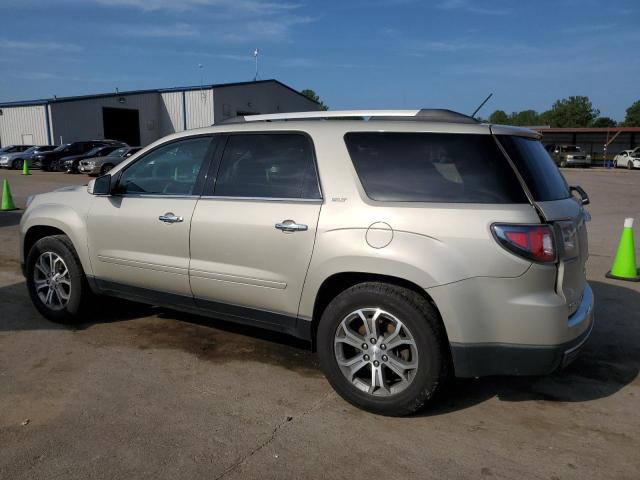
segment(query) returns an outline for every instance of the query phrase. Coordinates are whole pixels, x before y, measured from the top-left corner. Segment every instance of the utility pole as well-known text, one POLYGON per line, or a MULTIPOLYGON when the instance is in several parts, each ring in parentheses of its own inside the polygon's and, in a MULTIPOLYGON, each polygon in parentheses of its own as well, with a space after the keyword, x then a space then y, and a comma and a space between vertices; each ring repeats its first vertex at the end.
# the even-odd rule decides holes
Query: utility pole
POLYGON ((255 48, 253 54, 255 61, 255 72, 254 81, 257 81, 258 77, 258 59, 259 53, 260 53, 258 48, 255 48))

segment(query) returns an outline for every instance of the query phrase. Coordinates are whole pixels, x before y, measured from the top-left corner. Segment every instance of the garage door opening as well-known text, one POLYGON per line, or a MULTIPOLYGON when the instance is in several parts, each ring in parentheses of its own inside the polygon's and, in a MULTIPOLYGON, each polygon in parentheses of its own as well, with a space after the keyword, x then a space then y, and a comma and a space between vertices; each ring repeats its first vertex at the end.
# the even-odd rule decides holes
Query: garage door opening
POLYGON ((103 107, 103 119, 104 137, 107 139, 119 140, 125 142, 131 146, 140 146, 140 140, 139 117, 139 111, 135 109, 127 109, 103 107))

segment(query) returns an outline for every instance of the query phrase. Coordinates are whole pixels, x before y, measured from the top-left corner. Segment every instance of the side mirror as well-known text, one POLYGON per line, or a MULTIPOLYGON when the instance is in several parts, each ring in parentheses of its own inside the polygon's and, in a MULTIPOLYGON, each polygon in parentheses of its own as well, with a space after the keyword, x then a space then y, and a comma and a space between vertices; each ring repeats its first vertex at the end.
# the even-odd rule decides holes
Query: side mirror
POLYGON ((588 195, 585 190, 581 187, 576 185, 577 186, 570 186, 569 189, 572 195, 575 191, 580 196, 581 202, 582 205, 586 205, 590 204, 590 200, 588 195))
POLYGON ((90 181, 88 185, 88 192, 93 195, 109 195, 111 192, 111 184, 112 176, 109 174, 107 174, 90 181))

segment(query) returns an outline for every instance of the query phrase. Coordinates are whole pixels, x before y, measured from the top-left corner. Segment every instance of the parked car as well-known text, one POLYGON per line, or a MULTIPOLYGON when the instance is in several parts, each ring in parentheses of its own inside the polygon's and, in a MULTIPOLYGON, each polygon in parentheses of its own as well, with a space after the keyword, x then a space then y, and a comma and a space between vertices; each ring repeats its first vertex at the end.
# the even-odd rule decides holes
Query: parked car
POLYGON ((0 149, 0 154, 11 153, 17 153, 22 152, 32 147, 32 145, 10 145, 0 149))
POLYGON ((625 150, 617 154, 614 158, 614 167, 619 167, 631 169, 640 168, 640 147, 636 147, 635 149, 625 150))
POLYGON ((52 164, 52 170, 57 171, 62 171, 66 173, 78 173, 78 168, 81 160, 82 160, 105 156, 121 146, 113 144, 111 145, 97 147, 83 154, 64 157, 52 164))
POLYGON ((581 166, 588 168, 591 166, 591 155, 584 153, 578 145, 548 145, 546 148, 554 162, 560 167, 581 166))
POLYGON ((78 170, 83 173, 87 173, 92 176, 94 176, 106 173, 112 169, 112 168, 139 151, 143 147, 122 147, 112 151, 112 152, 105 156, 88 159, 80 161, 78 170))
POLYGON ((356 406, 381 414, 401 415, 413 412, 433 398, 449 372, 461 377, 547 374, 575 359, 594 325, 594 295, 586 280, 588 197, 580 187, 569 187, 541 144, 538 133, 521 128, 482 124, 467 116, 446 110, 388 112, 311 112, 239 117, 238 122, 182 132, 165 138, 85 185, 30 197, 20 223, 20 258, 32 301, 41 314, 58 323, 86 322, 94 294, 111 295, 291 334, 309 341, 317 350, 322 369, 337 392, 356 406), (320 117, 352 118, 344 121, 308 121, 320 117))
POLYGON ((33 146, 21 152, 7 153, 0 153, 0 167, 12 169, 22 169, 24 161, 28 161, 30 168, 34 156, 39 153, 50 151, 58 147, 55 145, 47 145, 43 146, 33 146))
MULTIPOLYGON (((41 168, 46 171, 50 171, 52 168, 52 163, 59 160, 64 157, 83 154, 97 147, 110 145, 115 142, 111 140, 92 140, 88 141, 79 141, 62 145, 52 151, 39 154, 34 156, 34 163, 37 168, 41 168)), ((118 142, 118 145, 122 145, 122 142, 118 142)))

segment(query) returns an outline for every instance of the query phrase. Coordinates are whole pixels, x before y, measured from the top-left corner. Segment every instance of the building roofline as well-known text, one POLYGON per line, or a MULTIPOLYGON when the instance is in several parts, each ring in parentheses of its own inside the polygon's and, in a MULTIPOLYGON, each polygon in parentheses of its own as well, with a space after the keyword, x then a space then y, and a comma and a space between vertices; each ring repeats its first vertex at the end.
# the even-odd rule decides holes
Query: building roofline
POLYGON ((590 127, 568 128, 539 127, 538 127, 527 127, 543 134, 548 133, 602 133, 606 134, 607 132, 612 133, 620 132, 623 133, 640 133, 640 127, 590 127))
POLYGON ((300 92, 285 84, 275 79, 262 80, 239 82, 202 85, 156 89, 148 89, 87 95, 75 96, 19 101, 4 102, 0 103, 0 108, 5 108, 23 106, 34 106, 85 100, 101 98, 119 97, 144 94, 173 92, 192 91, 230 87, 243 86, 256 84, 275 83, 297 94, 314 103, 319 104, 319 103, 307 97, 300 92))

